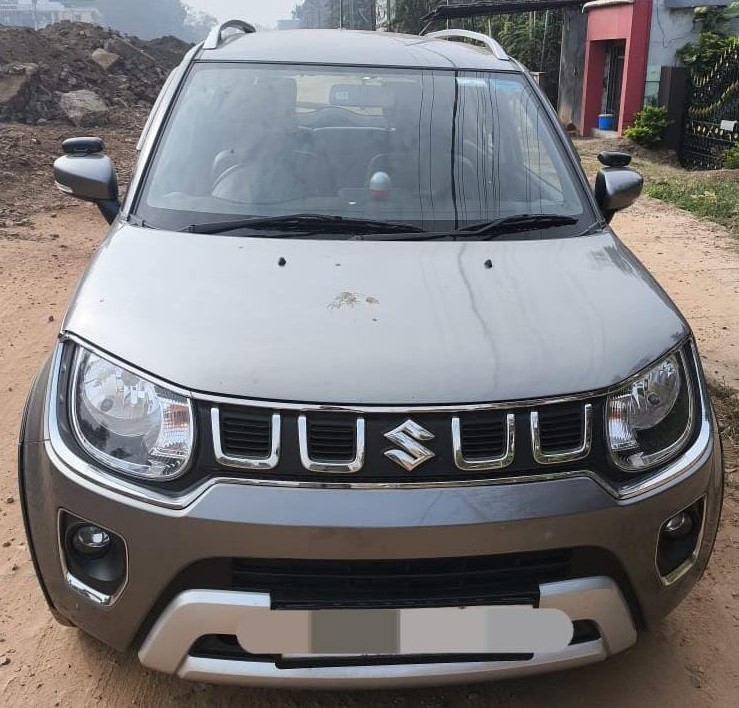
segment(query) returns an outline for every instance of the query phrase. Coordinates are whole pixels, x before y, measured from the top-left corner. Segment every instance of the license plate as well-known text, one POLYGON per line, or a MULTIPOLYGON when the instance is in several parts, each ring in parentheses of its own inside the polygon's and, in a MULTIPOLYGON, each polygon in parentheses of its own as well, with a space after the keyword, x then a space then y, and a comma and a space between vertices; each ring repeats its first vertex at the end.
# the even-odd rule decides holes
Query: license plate
POLYGON ((404 655, 433 654, 528 654, 560 651, 570 644, 573 634, 571 619, 562 610, 515 606, 472 606, 468 607, 438 608, 311 610, 247 610, 237 628, 237 637, 242 648, 249 653, 289 656, 404 655))

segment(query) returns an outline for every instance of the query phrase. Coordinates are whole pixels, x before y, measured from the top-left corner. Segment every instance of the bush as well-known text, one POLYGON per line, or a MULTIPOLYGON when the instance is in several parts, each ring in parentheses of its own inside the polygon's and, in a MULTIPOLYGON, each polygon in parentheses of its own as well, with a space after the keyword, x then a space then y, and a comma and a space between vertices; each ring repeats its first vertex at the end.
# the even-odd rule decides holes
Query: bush
POLYGON ((723 166, 727 169, 739 169, 739 143, 736 143, 724 153, 723 162, 723 166))
POLYGON ((659 106, 645 106, 642 110, 635 114, 632 125, 624 131, 624 135, 638 144, 642 146, 651 148, 658 144, 662 139, 664 130, 673 122, 669 120, 666 108, 659 106))

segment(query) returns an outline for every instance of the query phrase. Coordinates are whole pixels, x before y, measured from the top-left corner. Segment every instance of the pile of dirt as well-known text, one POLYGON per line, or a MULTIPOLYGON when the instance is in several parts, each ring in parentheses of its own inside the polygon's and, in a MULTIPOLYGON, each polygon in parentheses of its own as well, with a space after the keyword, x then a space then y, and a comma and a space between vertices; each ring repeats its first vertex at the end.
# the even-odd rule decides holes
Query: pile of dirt
POLYGON ((81 23, 62 22, 39 30, 21 27, 0 27, 0 121, 39 124, 49 121, 69 121, 80 127, 104 123, 110 109, 148 107, 152 104, 169 72, 180 62, 190 45, 173 37, 146 41, 94 25, 81 23))

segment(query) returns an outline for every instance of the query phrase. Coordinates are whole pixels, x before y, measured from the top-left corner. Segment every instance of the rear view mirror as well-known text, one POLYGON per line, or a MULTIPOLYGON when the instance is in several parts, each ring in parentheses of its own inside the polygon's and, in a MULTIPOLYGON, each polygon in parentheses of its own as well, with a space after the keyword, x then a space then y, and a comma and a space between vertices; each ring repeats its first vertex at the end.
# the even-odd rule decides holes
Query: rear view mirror
POLYGON ((112 223, 120 208, 118 181, 112 160, 101 151, 105 148, 101 139, 95 138, 77 138, 65 141, 63 148, 66 154, 54 162, 54 175, 57 188, 63 193, 96 204, 108 223, 112 223))
POLYGON ((608 167, 598 172, 595 185, 595 194, 596 200, 606 220, 610 222, 615 213, 632 205, 641 194, 643 187, 643 177, 638 173, 625 167, 608 167))

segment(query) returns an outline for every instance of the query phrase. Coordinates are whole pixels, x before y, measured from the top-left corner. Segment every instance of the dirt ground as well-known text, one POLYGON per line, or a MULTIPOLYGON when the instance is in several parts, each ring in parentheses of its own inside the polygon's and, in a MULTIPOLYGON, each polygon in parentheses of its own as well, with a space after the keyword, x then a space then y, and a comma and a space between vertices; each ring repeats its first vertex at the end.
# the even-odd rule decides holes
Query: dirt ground
MULTIPOLYGON (((0 126, 0 146, 22 143, 32 151, 20 154, 27 164, 7 166, 19 156, 4 149, 0 173, 0 705, 14 708, 60 706, 151 706, 320 708, 424 706, 438 708, 510 706, 736 706, 739 702, 739 500, 736 447, 729 445, 727 463, 731 474, 722 526, 710 569, 686 602, 658 627, 640 637, 637 647, 601 665, 529 679, 445 689, 367 693, 285 693, 190 684, 142 669, 133 654, 120 655, 70 629, 56 625, 47 612, 25 544, 15 476, 17 432, 24 399, 32 377, 51 348, 68 301, 83 268, 106 231, 94 208, 56 197, 50 177, 50 157, 66 129, 51 126, 33 134, 26 128, 0 126)), ((739 251, 724 230, 646 197, 636 207, 617 217, 613 225, 674 298, 694 327, 709 374, 739 390, 739 251)), ((124 131, 111 145, 113 154, 132 147, 134 134, 124 131)))

